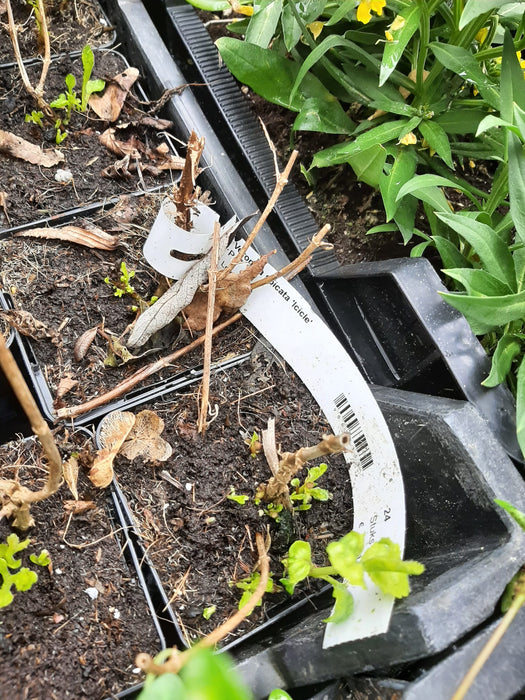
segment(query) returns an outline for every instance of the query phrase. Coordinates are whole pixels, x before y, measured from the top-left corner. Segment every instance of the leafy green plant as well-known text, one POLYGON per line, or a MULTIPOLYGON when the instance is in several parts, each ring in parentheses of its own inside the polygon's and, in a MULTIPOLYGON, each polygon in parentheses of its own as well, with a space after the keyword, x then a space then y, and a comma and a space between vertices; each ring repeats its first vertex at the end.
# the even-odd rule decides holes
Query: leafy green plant
POLYGON ((321 579, 332 585, 335 602, 333 614, 325 622, 341 622, 349 617, 353 609, 353 597, 348 589, 348 585, 366 588, 365 574, 385 593, 398 598, 407 597, 410 591, 408 575, 421 575, 426 567, 416 561, 402 561, 399 546, 387 538, 383 538, 364 551, 364 534, 352 531, 339 540, 328 544, 326 550, 331 566, 317 567, 312 563, 310 543, 299 540, 291 544, 285 564, 287 576, 280 581, 288 593, 292 594, 296 585, 308 577, 321 579), (346 582, 339 581, 336 576, 342 577, 346 582))
MULTIPOLYGON (((38 575, 33 571, 25 567, 21 567, 21 560, 14 558, 18 553, 26 549, 30 543, 30 539, 20 540, 16 534, 12 533, 7 538, 6 543, 0 543, 0 576, 2 579, 2 583, 0 587, 0 608, 6 607, 12 603, 14 596, 11 590, 13 585, 18 592, 30 590, 33 585, 38 579, 38 575), (15 574, 9 570, 16 570, 15 574)), ((38 556, 31 554, 29 559, 35 564, 41 566, 48 566, 50 563, 50 558, 47 550, 43 550, 38 556)))
POLYGON ((506 12, 509 3, 454 0, 391 0, 385 2, 335 2, 311 0, 301 4, 277 0, 255 3, 253 16, 229 27, 245 35, 244 41, 224 36, 216 42, 222 58, 232 73, 264 98, 298 113, 292 130, 313 130, 347 137, 313 156, 313 169, 348 163, 360 180, 380 189, 388 223, 383 230, 399 230, 407 242, 413 234, 418 198, 425 202, 436 198, 446 207, 443 195, 433 183, 428 190, 406 191, 399 197, 400 189, 416 175, 430 170, 444 176, 481 204, 492 196, 478 190, 454 172, 460 160, 503 159, 504 143, 499 133, 477 132, 482 119, 500 110, 499 79, 504 25, 513 32, 514 52, 525 47, 523 12, 506 12))
POLYGON ((126 263, 123 260, 120 264, 120 273, 119 282, 115 283, 111 282, 109 276, 104 279, 105 283, 112 287, 114 296, 120 298, 127 294, 134 296, 136 293, 130 282, 134 278, 136 274, 134 270, 128 270, 126 263))
POLYGON ((44 126, 43 121, 44 115, 42 111, 38 110, 34 110, 29 114, 25 114, 25 122, 28 123, 30 122, 35 124, 41 128, 44 126))
POLYGON ((74 75, 70 73, 65 76, 66 91, 62 93, 54 100, 49 105, 54 109, 61 109, 65 111, 65 116, 62 120, 64 124, 68 124, 70 120, 72 111, 75 110, 80 111, 81 103, 75 90, 76 84, 76 79, 74 75))
POLYGON ((213 605, 205 607, 202 614, 204 618, 204 619, 209 620, 211 617, 216 611, 216 606, 214 605, 213 605))
POLYGON ((317 486, 317 481, 325 472, 328 467, 327 463, 322 463, 309 469, 302 485, 299 478, 292 479, 290 483, 293 488, 290 493, 291 502, 297 501, 299 505, 294 505, 294 510, 309 510, 311 507, 311 500, 326 501, 330 500, 332 496, 328 491, 317 486))
MULTIPOLYGON (((240 580, 234 583, 230 581, 230 584, 244 591, 238 604, 238 608, 241 609, 253 594, 259 584, 261 576, 259 572, 252 572, 251 574, 240 580)), ((271 575, 270 574, 265 590, 266 593, 272 593, 280 590, 280 588, 275 584, 271 575)), ((259 607, 262 603, 261 599, 257 604, 259 607)))
POLYGON ((251 498, 247 495, 243 495, 239 494, 236 493, 234 488, 232 486, 230 493, 225 497, 228 499, 238 503, 241 505, 243 505, 251 498))

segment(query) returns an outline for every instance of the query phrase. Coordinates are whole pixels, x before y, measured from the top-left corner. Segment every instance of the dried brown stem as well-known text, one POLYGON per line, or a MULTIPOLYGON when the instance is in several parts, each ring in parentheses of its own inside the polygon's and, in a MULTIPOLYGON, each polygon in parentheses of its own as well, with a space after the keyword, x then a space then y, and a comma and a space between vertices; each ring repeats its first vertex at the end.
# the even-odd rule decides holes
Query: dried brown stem
POLYGON ((214 317, 216 287, 218 267, 218 258, 220 235, 220 226, 219 222, 215 222, 214 226, 209 270, 208 271, 208 291, 206 321, 204 337, 203 374, 201 386, 201 401, 197 427, 199 433, 204 433, 206 429, 209 396, 212 344, 213 337, 212 333, 214 317))
POLYGON ((269 559, 263 537, 260 533, 256 533, 256 541, 259 559, 260 579, 258 586, 246 604, 231 617, 192 647, 181 653, 174 652, 170 658, 162 665, 155 664, 151 656, 144 653, 137 655, 135 662, 137 666, 147 673, 157 676, 166 673, 178 673, 185 664, 197 653, 202 649, 213 647, 239 626, 242 621, 252 612, 264 595, 269 577, 269 559))
POLYGON ((290 481, 300 470, 306 462, 330 454, 334 454, 349 450, 351 443, 351 439, 349 433, 343 433, 337 436, 326 434, 318 444, 310 447, 301 448, 293 453, 283 453, 279 462, 279 468, 277 474, 271 477, 268 483, 260 485, 256 496, 267 502, 275 502, 281 500, 283 504, 289 506, 289 494, 288 485, 290 481))
POLYGON ((0 493, 7 496, 8 502, 0 512, 0 516, 14 517, 14 525, 23 530, 28 529, 33 523, 29 510, 30 504, 44 499, 56 492, 60 486, 62 478, 62 460, 49 426, 45 422, 18 366, 2 335, 0 333, 0 365, 28 419, 32 429, 41 444, 48 461, 48 473, 45 485, 40 491, 32 491, 10 480, 0 481, 0 493))
POLYGON ((247 238, 241 249, 225 269, 221 271, 218 276, 218 281, 224 279, 243 258, 243 257, 262 227, 275 205, 281 193, 288 181, 288 177, 298 155, 298 151, 294 150, 291 155, 285 168, 278 178, 275 188, 266 206, 255 225, 252 231, 247 238))
POLYGON ((49 118, 54 119, 53 112, 43 96, 43 91, 45 82, 51 59, 50 56, 50 50, 49 35, 47 27, 47 22, 43 0, 38 0, 38 10, 41 16, 42 30, 44 41, 44 55, 40 79, 35 89, 31 83, 27 74, 20 51, 17 32, 11 5, 11 0, 6 0, 6 7, 8 19, 8 23, 7 27, 13 48, 15 58, 24 87, 30 96, 32 96, 40 110, 49 118))
MULTIPOLYGON (((109 391, 83 404, 69 407, 65 407, 57 411, 57 418, 74 418, 102 405, 121 396, 149 377, 199 346, 204 342, 204 335, 196 339, 188 345, 178 350, 139 370, 129 377, 121 382, 109 391)), ((236 321, 241 317, 241 313, 237 313, 225 321, 214 328, 212 332, 215 335, 236 321)))

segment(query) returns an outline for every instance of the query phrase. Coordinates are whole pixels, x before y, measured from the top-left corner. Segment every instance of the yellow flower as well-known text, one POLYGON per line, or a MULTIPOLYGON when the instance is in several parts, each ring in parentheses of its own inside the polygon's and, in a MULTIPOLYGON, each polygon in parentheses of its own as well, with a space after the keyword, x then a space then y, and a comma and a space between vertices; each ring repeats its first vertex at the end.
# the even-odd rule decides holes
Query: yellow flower
POLYGON ((356 17, 358 21, 367 25, 371 18, 371 12, 373 12, 379 16, 383 14, 383 9, 386 4, 386 0, 360 0, 357 9, 357 13, 356 17))
POLYGON ((324 26, 324 23, 319 21, 315 21, 306 25, 312 34, 314 39, 316 40, 322 31, 324 26))
POLYGON ((397 15, 391 25, 389 25, 389 29, 385 31, 385 36, 388 42, 394 41, 394 37, 393 33, 402 28, 405 24, 405 20, 401 15, 397 15))
POLYGON ((242 14, 246 16, 251 16, 254 14, 254 10, 253 6, 244 6, 239 3, 238 0, 228 0, 231 6, 233 11, 242 14))
POLYGON ((408 132, 404 137, 399 140, 399 144, 406 145, 412 145, 417 143, 417 139, 414 133, 412 132, 408 132))
POLYGON ((388 42, 393 42, 394 40, 394 38, 391 32, 387 30, 385 30, 385 36, 388 42))
POLYGON ((487 28, 483 28, 478 31, 478 32, 475 37, 476 41, 480 44, 482 44, 485 40, 488 34, 488 30, 487 28))

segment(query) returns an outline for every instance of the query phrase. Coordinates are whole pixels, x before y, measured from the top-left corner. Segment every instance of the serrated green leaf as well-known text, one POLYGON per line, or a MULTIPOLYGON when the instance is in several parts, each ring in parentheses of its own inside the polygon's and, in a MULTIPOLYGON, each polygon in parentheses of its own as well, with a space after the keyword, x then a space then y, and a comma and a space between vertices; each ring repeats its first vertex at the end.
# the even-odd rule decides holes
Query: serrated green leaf
POLYGON ((419 131, 430 147, 432 149, 436 152, 449 168, 450 167, 453 171, 454 167, 449 140, 447 135, 443 128, 437 123, 431 120, 423 120, 419 125, 419 131))
POLYGON ((437 217, 451 228, 469 243, 481 261, 486 271, 507 285, 511 291, 515 291, 516 285, 514 264, 511 253, 507 245, 494 231, 491 227, 478 221, 457 214, 447 213, 437 213, 437 217))
POLYGON ((304 541, 296 540, 290 547, 286 561, 287 569, 287 582, 293 587, 308 576, 312 565, 310 544, 304 541))
POLYGON ((364 534, 352 531, 336 542, 332 542, 327 545, 326 549, 330 562, 340 576, 344 577, 350 584, 365 588, 362 564, 356 560, 361 553, 364 545, 364 534))
POLYGON ((352 614, 354 606, 354 598, 345 584, 336 583, 333 587, 332 595, 335 600, 335 604, 331 616, 322 621, 326 623, 333 623, 338 624, 344 622, 352 614))
POLYGON ((31 562, 39 566, 46 567, 51 563, 51 559, 49 553, 46 549, 43 549, 38 556, 32 553, 29 557, 31 562))
POLYGON ((383 145, 387 142, 398 138, 399 132, 407 122, 407 120, 394 120, 373 128, 359 135, 354 139, 343 143, 334 145, 315 154, 311 167, 328 167, 339 164, 348 162, 348 158, 357 154, 365 151, 377 145, 383 145))
POLYGON ((245 38, 246 42, 259 46, 262 48, 267 48, 275 33, 276 28, 281 16, 283 4, 282 0, 273 0, 263 5, 252 17, 248 26, 245 38))
POLYGON ((397 66, 399 61, 403 55, 405 49, 412 37, 419 27, 420 15, 420 6, 415 2, 407 11, 402 11, 405 22, 403 26, 395 32, 394 41, 385 43, 379 77, 379 85, 382 86, 388 79, 397 66))
POLYGON ((421 563, 413 561, 402 561, 400 551, 400 547, 387 538, 382 538, 366 550, 362 556, 361 561, 365 570, 373 582, 380 588, 382 592, 400 598, 406 597, 410 591, 408 575, 419 575, 424 572, 425 568, 421 563))
POLYGON ((17 573, 12 576, 12 580, 14 584, 17 591, 21 592, 25 591, 30 590, 34 583, 36 583, 38 579, 37 573, 23 566, 17 573))
POLYGON ((525 530, 525 514, 512 505, 506 501, 499 499, 494 499, 496 503, 512 516, 515 521, 525 530))
POLYGON ((497 87, 482 70, 472 53, 461 47, 437 42, 432 42, 428 46, 433 52, 437 60, 446 68, 455 73, 466 82, 475 85, 488 104, 495 109, 499 111, 500 103, 500 99, 497 87))
POLYGON ((465 315, 475 334, 481 335, 512 321, 520 319, 525 315, 525 292, 505 296, 483 297, 443 292, 439 292, 445 301, 465 315))
POLYGON ((397 197, 402 186, 413 178, 416 168, 417 162, 417 158, 413 149, 404 147, 400 147, 391 169, 387 176, 384 172, 379 181, 379 187, 382 197, 387 221, 391 220, 400 206, 400 202, 397 197))
POLYGON ((484 387, 494 387, 504 382, 507 375, 510 371, 514 360, 521 353, 521 342, 513 334, 504 334, 499 340, 491 360, 491 369, 489 375, 485 380, 481 382, 484 387))

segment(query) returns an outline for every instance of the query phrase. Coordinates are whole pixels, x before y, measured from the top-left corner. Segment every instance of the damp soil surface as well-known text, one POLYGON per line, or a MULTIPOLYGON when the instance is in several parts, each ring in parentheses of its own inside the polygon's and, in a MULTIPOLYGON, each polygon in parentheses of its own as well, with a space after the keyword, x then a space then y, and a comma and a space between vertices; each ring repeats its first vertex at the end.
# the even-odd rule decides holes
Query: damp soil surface
MULTIPOLYGON (((160 643, 142 590, 133 571, 127 565, 118 536, 118 525, 109 517, 107 493, 95 489, 81 472, 78 483, 79 499, 91 502, 90 510, 71 516, 66 507, 74 499, 65 485, 53 496, 32 506, 31 511, 37 524, 25 534, 19 533, 21 539, 31 538, 29 546, 17 556, 25 567, 37 572, 38 580, 29 591, 14 592, 14 602, 0 610, 0 665, 2 681, 2 697, 39 700, 101 700, 137 683, 134 659, 138 652, 157 653, 160 643), (47 548, 52 565, 42 567, 30 562, 29 554, 37 554, 47 548)), ((32 441, 21 444, 11 443, 0 448, 0 478, 16 479, 35 491, 43 485, 44 476, 39 447, 32 441)), ((59 442, 64 456, 84 447, 86 436, 61 436, 59 442)), ((12 531, 4 519, 0 523, 0 542, 5 542, 12 531)))
MULTIPOLYGON (((87 204, 106 201, 110 197, 147 189, 172 182, 173 174, 169 170, 157 171, 148 155, 140 158, 131 157, 129 164, 115 165, 122 161, 122 157, 109 150, 99 140, 99 136, 110 127, 115 128, 115 139, 126 144, 142 144, 151 155, 158 146, 166 147, 167 141, 153 122, 147 126, 138 123, 144 115, 141 109, 146 109, 130 94, 116 123, 111 124, 98 118, 90 108, 85 114, 73 111, 67 129, 68 137, 57 146, 54 126, 44 120, 42 127, 24 119, 37 108, 32 99, 24 89, 17 68, 0 70, 0 123, 3 129, 51 153, 56 150, 64 158, 51 167, 34 164, 0 151, 0 231, 39 220, 87 204), (64 172, 69 172, 72 178, 64 182, 64 172)), ((66 90, 64 79, 70 73, 76 77, 78 95, 82 81, 82 66, 80 58, 63 57, 52 62, 45 85, 44 96, 49 103, 66 90)), ((108 84, 112 78, 126 69, 127 65, 120 54, 104 51, 95 53, 95 61, 92 78, 102 78, 108 84)), ((41 63, 26 68, 33 86, 38 80, 41 63)), ((63 109, 56 112, 63 117, 63 109)))
MULTIPOLYGON (((108 45, 114 41, 114 29, 109 25, 100 5, 96 0, 85 0, 78 2, 71 0, 52 0, 45 3, 50 43, 51 55, 55 56, 59 54, 80 51, 86 43, 93 48, 108 45)), ((16 27, 21 57, 25 61, 35 60, 43 57, 43 47, 38 39, 35 11, 28 2, 21 0, 11 0, 13 15, 16 27)), ((7 29, 7 13, 5 9, 0 14, 0 64, 14 63, 15 57, 7 29)))
MULTIPOLYGON (((292 513, 282 511, 278 522, 264 513, 265 503, 255 504, 254 497, 257 487, 272 476, 263 452, 251 456, 248 443, 256 432, 260 437, 270 418, 275 419, 276 444, 280 450, 293 452, 304 446, 316 444, 330 429, 312 396, 292 370, 262 344, 256 344, 250 359, 234 368, 217 372, 212 378, 210 399, 213 415, 205 435, 197 435, 196 428, 198 396, 191 386, 186 393, 168 395, 163 401, 142 406, 156 412, 166 422, 162 437, 173 446, 173 455, 167 462, 145 464, 142 458, 131 460, 118 456, 115 463, 116 478, 125 495, 144 549, 160 577, 185 644, 213 630, 236 610, 243 591, 235 586, 253 572, 257 562, 255 534, 270 535, 271 574, 277 587, 284 572, 282 561, 294 539, 303 539, 311 544, 315 564, 326 565, 325 545, 349 532, 352 526, 352 499, 347 465, 342 455, 334 455, 312 462, 309 466, 324 461, 330 465, 317 484, 332 493, 328 502, 312 501, 311 509, 292 513), (228 498, 232 490, 248 498, 244 506, 228 498), (209 608, 216 610, 207 621, 202 613, 209 608)), ((319 590, 318 580, 297 587, 292 599, 282 590, 266 594, 263 602, 225 643, 274 617, 295 602, 304 601, 319 590)), ((322 602, 329 607, 332 595, 328 592, 322 602)), ((298 475, 302 484, 307 471, 304 467, 298 475)))

